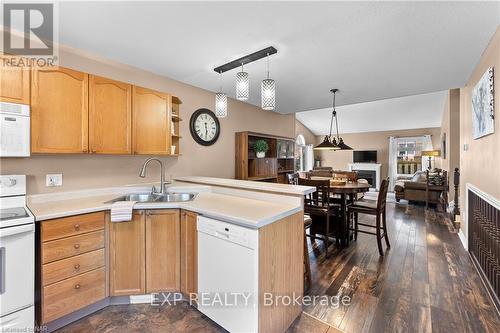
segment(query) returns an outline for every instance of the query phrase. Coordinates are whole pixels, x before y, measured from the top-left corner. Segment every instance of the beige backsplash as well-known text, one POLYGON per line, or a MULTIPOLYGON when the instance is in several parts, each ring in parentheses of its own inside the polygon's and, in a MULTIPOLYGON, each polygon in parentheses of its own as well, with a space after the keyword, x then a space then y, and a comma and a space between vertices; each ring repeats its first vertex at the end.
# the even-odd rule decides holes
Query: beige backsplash
MULTIPOLYGON (((234 178, 234 133, 240 131, 253 131, 291 137, 295 135, 295 114, 283 115, 274 112, 264 111, 257 107, 232 99, 228 99, 228 117, 221 119, 221 134, 217 143, 209 147, 200 146, 191 137, 189 130, 189 118, 194 111, 202 107, 214 110, 214 93, 139 69, 90 56, 73 50, 60 51, 61 65, 67 67, 154 89, 171 93, 182 100, 181 111, 182 119, 180 133, 182 137, 180 145, 182 156, 177 158, 171 157, 162 158, 166 166, 166 175, 196 175, 234 178)), ((0 174, 28 174, 28 193, 32 194, 129 184, 154 181, 159 178, 159 167, 151 165, 147 176, 144 180, 138 176, 141 165, 148 156, 82 155, 38 155, 27 158, 0 158, 0 174), (63 173, 63 187, 45 188, 45 177, 46 173, 63 173)), ((228 90, 230 97, 234 89, 228 90)))

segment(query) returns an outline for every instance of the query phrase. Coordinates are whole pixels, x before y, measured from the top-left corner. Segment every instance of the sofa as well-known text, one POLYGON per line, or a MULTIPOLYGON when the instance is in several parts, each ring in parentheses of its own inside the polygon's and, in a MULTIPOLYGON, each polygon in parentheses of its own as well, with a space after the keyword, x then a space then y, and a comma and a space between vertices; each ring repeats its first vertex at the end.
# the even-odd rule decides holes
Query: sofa
POLYGON ((413 175, 407 176, 398 176, 394 187, 395 197, 398 203, 401 199, 418 202, 426 202, 427 196, 427 186, 429 191, 428 196, 428 203, 437 204, 443 190, 443 186, 439 186, 430 184, 427 184, 427 180, 426 171, 416 171, 413 175))

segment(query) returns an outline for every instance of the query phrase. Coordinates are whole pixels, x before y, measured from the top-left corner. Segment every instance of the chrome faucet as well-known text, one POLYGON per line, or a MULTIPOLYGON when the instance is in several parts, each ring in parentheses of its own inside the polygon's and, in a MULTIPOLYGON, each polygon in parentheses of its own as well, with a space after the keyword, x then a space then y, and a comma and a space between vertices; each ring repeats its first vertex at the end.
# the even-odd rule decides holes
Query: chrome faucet
POLYGON ((157 191, 155 186, 153 186, 152 191, 153 194, 164 194, 164 167, 163 163, 160 159, 156 158, 148 158, 144 163, 141 169, 139 177, 144 178, 146 175, 146 168, 150 161, 157 161, 160 165, 161 169, 160 174, 160 191, 157 191))

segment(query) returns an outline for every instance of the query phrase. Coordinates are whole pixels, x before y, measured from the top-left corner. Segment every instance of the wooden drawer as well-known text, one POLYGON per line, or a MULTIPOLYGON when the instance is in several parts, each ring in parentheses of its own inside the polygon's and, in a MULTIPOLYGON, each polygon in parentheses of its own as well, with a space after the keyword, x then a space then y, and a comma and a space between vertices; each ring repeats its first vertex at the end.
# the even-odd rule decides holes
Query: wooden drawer
POLYGON ((88 252, 103 248, 105 239, 104 230, 89 233, 48 242, 42 243, 42 263, 44 264, 88 252))
POLYGON ((43 287, 59 281, 102 267, 105 265, 105 250, 103 249, 98 250, 79 255, 47 264, 43 265, 42 270, 42 275, 43 287))
POLYGON ((105 268, 100 268, 95 270, 70 278, 43 288, 42 309, 42 322, 47 323, 79 309, 103 299, 106 297, 105 284, 105 268))
POLYGON ((102 229, 104 228, 104 212, 98 212, 96 213, 86 214, 51 220, 42 222, 41 227, 41 237, 43 242, 49 241, 66 237, 85 233, 102 229))

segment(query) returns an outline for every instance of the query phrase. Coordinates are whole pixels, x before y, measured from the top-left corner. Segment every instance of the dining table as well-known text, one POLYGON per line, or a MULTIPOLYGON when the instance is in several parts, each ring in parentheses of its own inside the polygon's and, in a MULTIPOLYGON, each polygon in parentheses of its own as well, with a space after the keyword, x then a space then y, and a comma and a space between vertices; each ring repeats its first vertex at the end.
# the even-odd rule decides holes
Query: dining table
POLYGON ((339 244, 344 247, 348 246, 351 239, 351 235, 349 231, 350 223, 348 213, 348 206, 357 200, 357 193, 364 193, 368 192, 371 186, 368 182, 355 182, 341 181, 327 177, 310 177, 311 180, 321 180, 330 179, 330 185, 329 189, 331 197, 337 195, 338 197, 336 201, 340 204, 340 210, 342 217, 343 224, 342 229, 342 236, 339 244))

